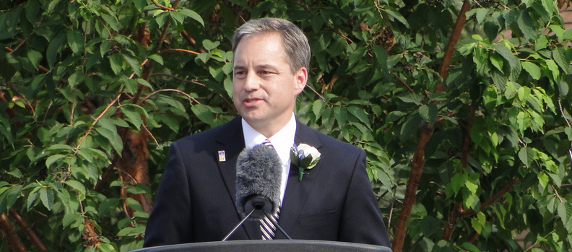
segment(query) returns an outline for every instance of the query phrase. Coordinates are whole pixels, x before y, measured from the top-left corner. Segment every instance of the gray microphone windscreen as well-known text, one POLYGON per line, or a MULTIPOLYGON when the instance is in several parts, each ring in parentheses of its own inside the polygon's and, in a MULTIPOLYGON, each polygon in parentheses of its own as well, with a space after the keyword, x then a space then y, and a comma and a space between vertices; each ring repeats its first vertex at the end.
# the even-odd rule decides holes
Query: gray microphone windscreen
POLYGON ((258 145, 249 150, 245 149, 239 154, 236 166, 236 205, 239 213, 244 217, 248 214, 245 209, 246 200, 254 196, 261 196, 268 199, 272 204, 272 212, 269 214, 274 214, 278 209, 280 201, 280 194, 281 172, 282 168, 280 159, 274 148, 270 146, 258 145))

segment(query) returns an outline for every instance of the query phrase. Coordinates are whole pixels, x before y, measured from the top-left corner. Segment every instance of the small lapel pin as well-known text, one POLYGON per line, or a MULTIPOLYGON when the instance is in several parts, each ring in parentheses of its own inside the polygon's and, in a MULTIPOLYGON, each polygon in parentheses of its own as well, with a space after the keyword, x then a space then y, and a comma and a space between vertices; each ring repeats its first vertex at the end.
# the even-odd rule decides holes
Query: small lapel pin
POLYGON ((220 150, 219 152, 218 150, 218 156, 219 162, 225 162, 226 160, 225 152, 224 150, 220 150))

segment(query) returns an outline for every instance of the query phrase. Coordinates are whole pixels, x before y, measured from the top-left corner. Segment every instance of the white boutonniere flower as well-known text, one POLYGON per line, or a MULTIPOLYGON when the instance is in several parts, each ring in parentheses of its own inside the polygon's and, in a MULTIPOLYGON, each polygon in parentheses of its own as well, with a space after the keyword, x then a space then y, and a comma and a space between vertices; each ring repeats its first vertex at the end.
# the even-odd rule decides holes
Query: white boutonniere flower
POLYGON ((303 175, 304 170, 308 170, 311 169, 319 162, 321 154, 315 147, 310 146, 306 144, 300 144, 291 148, 291 161, 294 166, 298 167, 299 173, 299 181, 302 181, 303 175))

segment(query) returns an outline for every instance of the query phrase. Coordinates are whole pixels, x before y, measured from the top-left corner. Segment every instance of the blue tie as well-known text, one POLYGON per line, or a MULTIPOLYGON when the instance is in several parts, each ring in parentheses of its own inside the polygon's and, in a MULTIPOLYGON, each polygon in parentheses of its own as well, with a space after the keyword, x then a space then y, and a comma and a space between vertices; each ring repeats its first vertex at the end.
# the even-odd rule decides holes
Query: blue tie
MULTIPOLYGON (((260 219, 260 226, 262 233, 262 240, 273 240, 275 236, 276 230, 277 228, 275 223, 277 223, 279 214, 280 212, 280 207, 279 207, 277 212, 269 217, 268 219, 268 216, 264 216, 266 217, 260 219)), ((267 138, 262 144, 273 148, 273 146, 267 138)))

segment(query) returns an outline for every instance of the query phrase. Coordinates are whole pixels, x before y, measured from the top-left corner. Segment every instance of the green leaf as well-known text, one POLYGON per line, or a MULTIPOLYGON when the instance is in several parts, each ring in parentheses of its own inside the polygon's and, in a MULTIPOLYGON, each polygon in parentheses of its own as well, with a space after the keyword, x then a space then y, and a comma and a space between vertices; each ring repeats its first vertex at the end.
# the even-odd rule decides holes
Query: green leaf
POLYGON ((75 54, 79 52, 83 49, 83 37, 79 30, 71 29, 67 31, 66 36, 67 34, 67 39, 68 45, 71 50, 75 54))
POLYGON ((151 189, 147 186, 143 184, 140 183, 133 186, 130 186, 127 190, 128 193, 137 194, 151 194, 151 189))
POLYGON ((46 150, 50 151, 57 150, 62 150, 73 151, 73 147, 70 146, 65 144, 53 144, 55 145, 50 145, 46 150))
POLYGON ((173 21, 175 21, 172 23, 179 24, 183 24, 185 16, 185 15, 178 11, 170 11, 169 14, 173 21))
POLYGON ((48 187, 43 187, 39 190, 38 194, 39 193, 41 201, 46 208, 51 211, 52 207, 54 203, 54 193, 52 189, 48 187))
POLYGON ((546 173, 542 172, 537 174, 537 179, 538 177, 539 182, 543 189, 545 189, 548 184, 549 180, 549 176, 546 173))
POLYGON ((141 78, 137 78, 136 80, 138 84, 142 84, 141 85, 149 88, 149 90, 153 90, 153 88, 151 84, 146 80, 141 78))
POLYGON ((474 52, 473 53, 473 61, 477 67, 477 73, 481 74, 485 74, 488 70, 489 67, 487 63, 489 59, 489 55, 486 49, 482 48, 475 48, 474 52))
MULTIPOLYGON (((121 155, 123 147, 123 143, 120 136, 118 134, 116 130, 112 130, 102 127, 96 127, 95 129, 97 133, 98 133, 106 139, 108 140, 114 150, 120 155, 121 155)), ((111 152, 111 150, 107 150, 105 151, 111 152)))
POLYGON ((559 25, 551 25, 549 26, 550 28, 559 39, 564 39, 563 37, 565 30, 559 25))
POLYGON ((522 62, 522 67, 530 74, 533 79, 538 80, 540 79, 541 75, 541 71, 539 67, 535 64, 531 62, 525 61, 526 62, 522 62))
POLYGON ((125 60, 136 74, 139 76, 141 76, 142 67, 141 66, 137 59, 134 58, 126 54, 122 54, 122 55, 125 60))
POLYGON ((494 47, 495 51, 506 60, 509 64, 511 71, 511 76, 515 77, 519 75, 522 68, 520 62, 512 52, 509 48, 506 47, 502 44, 495 44, 494 47))
POLYGON ((539 35, 537 39, 535 45, 535 51, 538 51, 544 49, 548 47, 548 42, 549 44, 547 37, 544 35, 539 35))
POLYGON ((112 252, 116 251, 115 247, 112 244, 108 243, 104 243, 97 245, 97 249, 100 251, 105 252, 112 252))
POLYGON ((47 158, 46 163, 46 167, 49 167, 54 163, 66 157, 66 155, 60 154, 55 154, 57 155, 53 155, 47 158))
POLYGON ((500 72, 503 73, 504 71, 503 69, 504 63, 501 57, 497 54, 491 54, 490 57, 490 61, 495 68, 500 72))
POLYGON ((214 116, 209 107, 209 106, 201 104, 197 104, 191 107, 191 111, 203 122, 208 123, 206 124, 213 125, 214 123, 214 116))
POLYGON ((564 80, 562 80, 558 82, 559 94, 560 97, 565 97, 568 93, 570 88, 568 83, 564 80))
POLYGON ((141 108, 140 107, 136 105, 127 105, 121 107, 121 110, 125 116, 128 122, 129 122, 138 130, 139 130, 143 122, 142 115, 136 111, 137 107, 141 108))
POLYGON ((400 134, 400 138, 403 142, 404 141, 413 137, 416 136, 422 122, 422 118, 419 116, 413 116, 406 121, 401 128, 400 134))
POLYGON ((565 74, 569 74, 569 70, 571 66, 570 63, 571 62, 563 48, 558 48, 554 50, 553 49, 552 53, 554 61, 557 63, 565 74))
POLYGON ((121 25, 117 17, 113 16, 109 14, 102 14, 101 17, 105 22, 107 27, 111 28, 111 30, 115 31, 119 31, 121 26, 121 25))
POLYGON ((400 22, 406 27, 409 28, 409 25, 406 19, 398 12, 393 11, 393 10, 386 9, 382 11, 382 13, 384 12, 388 14, 392 17, 396 19, 400 22))
POLYGON ((397 97, 404 102, 408 103, 412 103, 418 105, 422 105, 421 100, 422 102, 422 98, 420 95, 413 93, 406 93, 405 95, 401 95, 397 97))
MULTIPOLYGON (((476 218, 472 218, 471 221, 472 226, 475 230, 476 232, 480 234, 482 230, 486 223, 486 217, 483 212, 479 212, 478 214, 477 212, 476 218)), ((477 251, 479 251, 478 249, 477 251)))
POLYGON ((39 188, 36 188, 30 192, 27 199, 27 209, 29 210, 33 206, 37 199, 39 195, 38 196, 38 192, 39 188))
POLYGON ((153 54, 148 57, 148 58, 153 60, 161 65, 164 65, 164 61, 162 56, 158 54, 153 54))
POLYGON ((62 33, 60 33, 51 41, 50 42, 46 51, 46 60, 47 58, 49 68, 53 68, 55 62, 59 61, 57 55, 60 51, 62 46, 66 39, 66 35, 62 33))
POLYGON ((367 49, 365 47, 361 47, 354 49, 352 48, 356 46, 354 45, 353 47, 349 47, 347 48, 348 60, 349 58, 348 65, 349 63, 348 68, 350 69, 354 68, 363 58, 366 53, 367 53, 367 49))
POLYGON ((498 90, 506 95, 508 95, 504 92, 507 91, 508 81, 506 77, 501 73, 495 70, 492 74, 492 77, 495 85, 498 90))
POLYGON ((449 184, 451 187, 454 193, 454 195, 457 195, 460 190, 460 189, 464 187, 467 181, 467 175, 462 173, 458 173, 454 175, 449 184))
POLYGON ((313 102, 312 110, 317 119, 318 118, 321 116, 323 110, 325 109, 326 105, 322 100, 318 99, 317 100, 313 102))
POLYGON ((192 10, 184 8, 182 8, 177 11, 179 11, 184 15, 193 19, 198 22, 203 26, 204 26, 204 21, 200 15, 196 12, 192 10))
POLYGON ((334 116, 336 119, 336 121, 340 127, 340 128, 346 125, 347 120, 348 118, 347 114, 347 110, 340 107, 334 107, 334 116))
POLYGON ((386 50, 380 46, 376 45, 371 49, 373 49, 375 56, 377 64, 382 67, 384 71, 387 71, 388 68, 387 67, 388 55, 386 50))
POLYGON ((218 82, 222 81, 225 76, 223 70, 222 72, 222 68, 217 67, 209 66, 209 71, 212 77, 218 82))
POLYGON ((35 50, 29 50, 28 53, 28 58, 35 69, 38 70, 38 66, 39 66, 42 59, 43 58, 41 53, 35 50))
POLYGON ((530 166, 531 163, 534 159, 535 154, 534 150, 528 147, 523 147, 519 150, 518 155, 518 156, 522 163, 527 166, 530 166))
POLYGON ((122 58, 120 54, 113 54, 109 56, 110 64, 110 66, 113 71, 116 75, 120 73, 123 69, 123 62, 122 58))
POLYGON ((546 66, 547 64, 548 69, 552 75, 553 80, 558 80, 560 75, 560 72, 558 66, 555 62, 556 61, 550 60, 545 60, 546 66))
POLYGON ((169 14, 166 12, 162 10, 157 10, 153 15, 154 19, 157 23, 158 26, 163 27, 167 21, 169 14))
POLYGON ((558 204, 557 209, 558 216, 559 216, 561 220, 568 220, 568 212, 566 208, 566 203, 563 202, 558 204))
POLYGON ((117 236, 135 236, 143 234, 145 231, 145 227, 144 225, 140 225, 134 228, 132 227, 128 227, 124 228, 117 233, 117 236))
POLYGON ((69 186, 73 189, 77 191, 82 195, 85 195, 86 193, 86 189, 84 185, 80 182, 76 180, 68 180, 64 183, 69 186))
POLYGON ((522 32, 527 40, 529 40, 535 38, 536 34, 537 34, 532 19, 529 14, 528 11, 520 11, 520 16, 518 17, 518 21, 516 22, 519 28, 522 32))
POLYGON ((478 189, 478 185, 471 181, 467 180, 465 183, 465 187, 472 193, 470 194, 476 194, 476 193, 478 189))
POLYGON ((363 109, 356 106, 351 106, 347 108, 349 113, 357 118, 365 125, 369 128, 371 128, 369 117, 365 111, 363 109))
POLYGON ((208 51, 210 51, 216 48, 220 45, 220 41, 216 41, 214 42, 208 39, 206 39, 202 41, 203 47, 208 51))
POLYGON ((15 185, 10 187, 7 189, 3 189, 5 188, 0 189, 0 212, 5 212, 14 205, 16 201, 20 196, 23 186, 21 185, 15 185))
POLYGON ((431 104, 429 105, 423 105, 419 107, 419 114, 423 119, 424 121, 429 123, 432 124, 434 123, 437 117, 438 112, 437 108, 435 104, 431 104))
POLYGON ((482 24, 485 19, 488 15, 489 13, 489 9, 487 8, 480 8, 476 9, 476 17, 478 24, 482 24))
MULTIPOLYGON (((481 252, 481 250, 476 246, 468 242, 464 242, 462 245, 463 248, 471 252, 481 252)), ((481 233, 481 230, 482 226, 479 226, 479 230, 477 231, 476 227, 475 230, 478 232, 476 233, 481 233)), ((473 220, 476 220, 474 219, 472 219, 471 222, 473 223, 473 220)), ((475 225, 473 224, 473 228, 475 225)))
POLYGON ((84 76, 83 75, 80 71, 76 71, 68 78, 68 82, 71 87, 73 87, 79 84, 84 80, 84 76))

